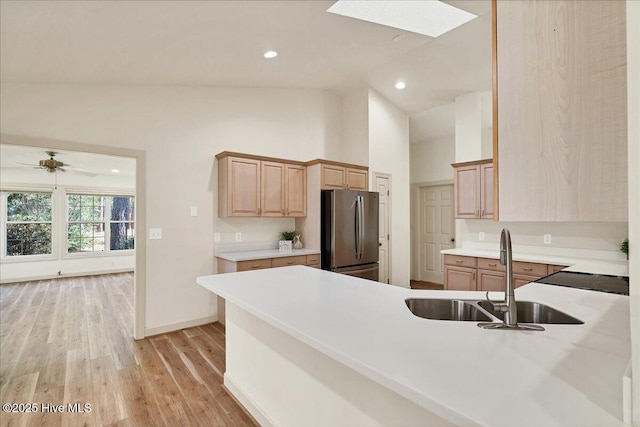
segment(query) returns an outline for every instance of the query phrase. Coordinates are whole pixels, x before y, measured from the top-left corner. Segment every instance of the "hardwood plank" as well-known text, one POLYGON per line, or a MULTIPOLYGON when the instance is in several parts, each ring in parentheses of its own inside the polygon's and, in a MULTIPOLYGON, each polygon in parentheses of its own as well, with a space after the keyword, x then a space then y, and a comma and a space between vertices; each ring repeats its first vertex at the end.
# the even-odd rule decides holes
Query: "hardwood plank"
POLYGON ((51 388, 44 391, 36 392, 33 399, 39 406, 39 411, 30 415, 27 424, 28 427, 38 427, 42 426, 53 427, 59 427, 63 426, 62 421, 62 412, 54 412, 51 408, 55 405, 64 405, 64 388, 62 385, 61 387, 51 388), (48 405, 43 408, 43 404, 48 405))
POLYGON ((164 426, 162 425, 176 426, 182 424, 167 424, 162 415, 167 413, 166 408, 159 407, 154 396, 154 391, 148 382, 144 380, 141 367, 137 366, 132 368, 127 369, 117 372, 118 382, 125 400, 126 410, 128 417, 120 422, 125 425, 140 426, 164 426))
MULTIPOLYGON (((95 404, 93 393, 91 375, 89 352, 88 348, 78 348, 67 351, 66 370, 63 401, 65 405, 77 403, 81 406, 86 403, 95 404)), ((68 426, 85 426, 96 425, 95 418, 95 411, 80 413, 73 413, 66 410, 63 414, 63 425, 68 426)))
POLYGON ((186 401, 194 417, 203 426, 210 425, 223 426, 227 425, 221 410, 216 404, 215 398, 209 391, 192 373, 186 366, 180 357, 176 348, 171 344, 170 340, 162 340, 152 343, 162 358, 169 371, 170 371, 175 382, 182 391, 188 390, 189 394, 192 398, 186 401))
POLYGON ((99 425, 107 425, 126 418, 127 414, 125 408, 124 397, 120 391, 117 377, 115 364, 111 356, 107 356, 91 360, 91 374, 94 398, 93 406, 96 413, 96 419, 99 425))
MULTIPOLYGON (((12 378, 8 385, 5 395, 1 399, 2 403, 33 403, 38 374, 34 373, 12 378)), ((25 412, 7 413, 3 412, 2 417, 0 417, 0 426, 26 426, 30 414, 25 412)))

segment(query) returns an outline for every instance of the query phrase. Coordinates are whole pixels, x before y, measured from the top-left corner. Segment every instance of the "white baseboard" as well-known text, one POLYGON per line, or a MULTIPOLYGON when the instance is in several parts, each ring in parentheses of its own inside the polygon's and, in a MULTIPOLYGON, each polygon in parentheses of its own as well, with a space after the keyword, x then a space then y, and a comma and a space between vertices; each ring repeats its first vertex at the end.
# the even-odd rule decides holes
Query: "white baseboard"
POLYGON ((35 276, 12 278, 0 278, 0 284, 15 283, 20 283, 30 281, 46 280, 66 278, 98 275, 111 274, 123 273, 128 272, 134 272, 134 268, 124 268, 120 269, 114 269, 97 271, 83 272, 72 273, 59 275, 55 274, 53 275, 35 276))
POLYGON ((145 337, 148 337, 165 333, 172 332, 191 327, 198 326, 218 321, 217 315, 214 315, 201 318, 162 326, 158 327, 150 328, 145 329, 145 337))
POLYGON ((224 385, 226 388, 233 396, 251 415, 262 427, 275 427, 276 423, 268 417, 268 416, 244 391, 232 378, 228 373, 224 373, 224 385))

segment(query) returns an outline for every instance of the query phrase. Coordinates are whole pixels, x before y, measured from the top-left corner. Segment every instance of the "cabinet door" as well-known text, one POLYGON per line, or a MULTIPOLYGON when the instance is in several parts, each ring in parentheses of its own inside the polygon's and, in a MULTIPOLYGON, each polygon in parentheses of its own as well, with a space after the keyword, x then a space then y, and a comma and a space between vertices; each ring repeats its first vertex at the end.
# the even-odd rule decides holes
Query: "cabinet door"
POLYGON ((506 273, 504 272, 483 270, 478 270, 478 286, 479 290, 484 291, 504 291, 506 286, 506 273))
POLYGON ((368 191, 368 174, 366 170, 350 168, 346 168, 347 184, 347 189, 368 191))
POLYGON ((625 17, 625 1, 594 1, 555 0, 551 1, 497 1, 497 101, 498 152, 493 154, 499 159, 499 218, 505 221, 595 221, 628 222, 627 155, 627 67, 625 17))
POLYGON ((346 187, 346 168, 339 166, 330 165, 323 164, 321 167, 321 185, 322 189, 342 189, 346 187))
POLYGON ((251 159, 227 157, 228 164, 227 183, 227 216, 260 216, 260 179, 261 177, 259 160, 251 159))
POLYGON ((285 215, 285 165, 281 163, 262 161, 261 168, 261 216, 270 217, 281 217, 285 215))
POLYGON ((481 207, 480 218, 493 218, 494 212, 494 202, 493 179, 493 163, 480 165, 480 199, 481 207))
POLYGON ((476 291, 476 269, 470 268, 455 267, 445 266, 445 282, 444 286, 446 290, 455 290, 476 291))
POLYGON ((306 177, 306 167, 298 165, 285 165, 285 175, 286 179, 285 190, 285 215, 289 217, 306 217, 306 194, 307 190, 306 177))
POLYGON ((479 165, 463 166, 455 168, 455 191, 456 195, 455 214, 455 218, 479 218, 480 214, 479 191, 480 169, 479 165))

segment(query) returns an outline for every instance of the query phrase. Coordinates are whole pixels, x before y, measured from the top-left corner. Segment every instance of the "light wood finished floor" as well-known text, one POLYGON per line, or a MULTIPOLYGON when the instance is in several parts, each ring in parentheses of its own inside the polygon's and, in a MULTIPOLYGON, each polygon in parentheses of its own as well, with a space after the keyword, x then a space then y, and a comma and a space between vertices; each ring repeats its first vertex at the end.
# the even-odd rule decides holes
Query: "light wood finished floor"
POLYGON ((133 274, 120 274, 40 281, 0 285, 0 403, 36 403, 38 413, 0 413, 0 426, 229 426, 253 426, 252 421, 222 388, 222 376, 225 365, 225 336, 223 327, 216 323, 135 341, 132 337, 133 323, 133 274), (65 405, 77 402, 91 404, 91 411, 83 413, 41 413, 42 403, 65 405))
POLYGON ((442 290, 444 289, 444 285, 430 282, 422 281, 412 280, 411 279, 410 284, 411 289, 416 289, 437 290, 442 290))

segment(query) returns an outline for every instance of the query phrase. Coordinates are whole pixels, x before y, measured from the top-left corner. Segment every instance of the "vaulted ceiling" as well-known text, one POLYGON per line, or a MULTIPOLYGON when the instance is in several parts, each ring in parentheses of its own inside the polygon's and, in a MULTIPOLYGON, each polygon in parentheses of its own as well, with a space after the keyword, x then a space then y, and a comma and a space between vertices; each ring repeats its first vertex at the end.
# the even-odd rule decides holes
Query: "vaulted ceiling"
POLYGON ((147 85, 301 88, 338 90, 369 85, 410 115, 451 102, 457 95, 491 89, 490 0, 446 1, 480 16, 437 39, 325 12, 334 1, 74 1, 0 1, 0 78, 4 82, 147 85), (270 48, 279 51, 278 58, 266 60, 261 55, 270 48), (405 80, 407 87, 401 91, 394 88, 396 80, 405 80))

